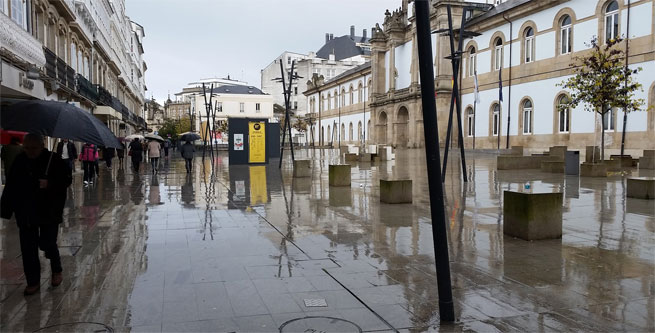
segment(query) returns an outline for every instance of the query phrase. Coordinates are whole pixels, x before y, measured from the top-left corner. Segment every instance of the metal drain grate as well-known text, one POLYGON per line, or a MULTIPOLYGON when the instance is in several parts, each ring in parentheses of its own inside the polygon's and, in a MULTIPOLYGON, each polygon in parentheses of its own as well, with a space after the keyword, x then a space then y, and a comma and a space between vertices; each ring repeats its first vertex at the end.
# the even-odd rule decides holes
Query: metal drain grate
POLYGON ((324 299, 304 299, 305 306, 308 307, 326 307, 328 306, 326 300, 324 299))

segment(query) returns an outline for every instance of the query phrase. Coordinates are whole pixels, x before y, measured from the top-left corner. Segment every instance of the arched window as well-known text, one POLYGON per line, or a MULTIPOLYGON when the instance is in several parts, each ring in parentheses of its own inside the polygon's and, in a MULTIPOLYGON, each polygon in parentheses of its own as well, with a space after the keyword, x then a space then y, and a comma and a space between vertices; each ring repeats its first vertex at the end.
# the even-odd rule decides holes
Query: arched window
POLYGON ((524 49, 524 59, 525 63, 528 63, 534 61, 534 31, 532 27, 527 27, 524 33, 524 44, 525 42, 524 49))
POLYGON ((346 93, 345 88, 342 88, 341 95, 341 102, 340 106, 345 106, 346 104, 346 93))
POLYGON ((611 1, 607 6, 605 12, 605 39, 608 40, 614 39, 618 37, 619 21, 619 9, 618 5, 616 1, 611 1))
POLYGON ((354 140, 353 126, 352 122, 350 122, 349 127, 349 140, 352 141, 354 140))
POLYGON ((334 96, 333 94, 334 102, 334 108, 338 108, 339 106, 338 91, 336 90, 334 90, 334 96))
POLYGON ((572 23, 570 15, 565 15, 561 18, 560 27, 560 54, 566 54, 570 53, 572 49, 571 46, 571 31, 572 23))
POLYGON ((343 123, 341 123, 341 129, 339 137, 340 142, 342 140, 344 140, 345 142, 346 137, 345 139, 346 134, 345 129, 345 124, 343 123))
POLYGON ((330 93, 328 93, 327 100, 327 110, 333 109, 332 108, 332 104, 331 106, 332 100, 332 98, 330 93))
POLYGON ((350 101, 349 103, 350 105, 354 104, 354 89, 352 85, 350 85, 350 89, 349 93, 350 97, 350 101))
POLYGON ((467 127, 467 135, 470 137, 474 136, 475 130, 475 116, 473 108, 469 107, 466 111, 468 124, 467 127))
POLYGON ((525 100, 522 105, 523 111, 523 134, 528 134, 532 133, 532 122, 533 106, 531 101, 529 100, 525 100))
POLYGON ((567 104, 569 103, 569 98, 565 95, 561 95, 558 99, 557 104, 557 108, 558 114, 559 124, 558 128, 560 133, 566 133, 570 131, 570 109, 567 104))
POLYGON ((75 42, 71 43, 70 58, 70 64, 73 69, 77 69, 77 48, 75 42))
POLYGON ((494 68, 495 70, 499 70, 502 68, 503 64, 503 42, 501 38, 497 38, 494 44, 495 45, 494 50, 494 68))
POLYGON ((493 136, 497 136, 499 134, 500 130, 500 106, 497 102, 493 105, 492 118, 492 130, 493 136))
POLYGON ((358 103, 362 103, 363 101, 363 86, 360 80, 358 87, 358 103))
POLYGON ((362 134, 362 130, 363 130, 362 126, 362 122, 360 120, 358 123, 358 131, 357 140, 361 140, 360 141, 363 139, 362 134))
POLYGON ((476 71, 476 52, 475 47, 471 47, 469 50, 468 77, 474 76, 474 75, 476 71))

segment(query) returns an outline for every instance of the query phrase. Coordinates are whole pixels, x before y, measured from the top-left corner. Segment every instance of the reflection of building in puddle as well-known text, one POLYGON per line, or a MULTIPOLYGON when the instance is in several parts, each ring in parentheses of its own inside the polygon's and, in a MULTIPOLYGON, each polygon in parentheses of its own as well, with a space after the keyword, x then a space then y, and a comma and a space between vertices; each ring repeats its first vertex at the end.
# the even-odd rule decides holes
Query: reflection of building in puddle
POLYGON ((195 197, 194 186, 193 182, 192 175, 187 175, 185 183, 181 186, 181 199, 185 207, 192 207, 195 201, 195 197))
POLYGON ((339 187, 329 186, 329 205, 337 207, 352 206, 352 192, 350 187, 339 187))
POLYGON ((268 202, 267 183, 266 170, 266 166, 249 166, 250 186, 250 205, 253 206, 259 204, 264 204, 268 202))
POLYGON ((269 175, 268 166, 255 166, 231 165, 229 168, 229 173, 230 191, 228 195, 228 207, 234 209, 246 209, 247 207, 269 203, 270 201, 271 185, 270 187, 268 181, 269 175))
POLYGON ((626 198, 626 213, 629 213, 643 215, 648 217, 645 224, 647 229, 652 232, 655 232, 655 205, 652 200, 647 200, 631 198, 626 198))
POLYGON ((309 194, 311 191, 312 183, 312 179, 309 177, 306 177, 302 178, 293 178, 292 181, 292 190, 297 194, 309 194))
POLYGON ((545 285, 554 285, 561 283, 563 267, 562 261, 562 243, 561 239, 548 240, 528 241, 513 238, 506 235, 504 236, 503 257, 503 262, 504 276, 509 279, 528 286, 537 287, 545 285))
POLYGON ((148 200, 150 205, 157 205, 161 204, 160 192, 160 188, 158 178, 157 176, 153 176, 151 182, 149 189, 148 200))

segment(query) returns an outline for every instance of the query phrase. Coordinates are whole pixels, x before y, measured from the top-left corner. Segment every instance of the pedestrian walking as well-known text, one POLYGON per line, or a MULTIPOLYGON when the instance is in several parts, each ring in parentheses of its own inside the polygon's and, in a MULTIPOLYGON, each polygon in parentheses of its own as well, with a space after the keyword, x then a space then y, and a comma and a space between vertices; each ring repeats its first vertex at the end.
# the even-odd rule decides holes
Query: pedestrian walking
POLYGON ((150 159, 153 174, 157 172, 158 172, 158 165, 160 156, 161 146, 159 142, 155 140, 151 140, 148 144, 148 155, 150 159))
POLYGON ((169 140, 166 140, 163 145, 164 153, 166 158, 168 158, 169 154, 169 152, 170 144, 171 144, 169 140))
POLYGON ((71 173, 75 171, 75 162, 77 155, 78 157, 77 150, 75 144, 67 139, 64 139, 58 143, 57 148, 57 153, 62 159, 70 167, 71 173))
POLYGON ((112 160, 114 157, 115 153, 115 149, 113 148, 106 147, 103 152, 103 156, 106 163, 107 168, 110 170, 112 169, 112 160))
POLYGON ((119 168, 120 170, 123 166, 123 163, 125 151, 125 147, 124 143, 121 142, 120 144, 120 148, 116 149, 116 151, 119 161, 119 168))
POLYGON ((38 293, 40 286, 41 268, 39 258, 39 249, 45 252, 45 257, 50 260, 51 272, 51 285, 55 287, 60 285, 63 280, 62 267, 57 242, 58 225, 63 221, 63 211, 67 195, 67 189, 72 181, 72 176, 65 162, 55 153, 49 151, 45 148, 42 136, 37 134, 27 134, 24 140, 24 152, 18 155, 11 170, 1 198, 1 218, 8 219, 15 215, 19 230, 19 236, 23 265, 27 286, 24 290, 24 295, 32 295, 38 293))
POLYGON ((143 147, 139 139, 135 138, 130 144, 129 146, 129 150, 128 155, 132 156, 131 157, 133 167, 135 172, 138 173, 140 168, 140 164, 143 158, 143 147))
POLYGON ((85 185, 93 184, 93 180, 95 172, 95 163, 97 159, 97 152, 96 148, 93 144, 87 143, 82 147, 79 159, 82 163, 83 167, 83 180, 85 185))
POLYGON ((5 172, 5 178, 8 177, 13 164, 16 158, 23 150, 22 146, 20 144, 20 139, 16 137, 12 137, 9 145, 2 146, 2 150, 0 153, 0 158, 4 166, 5 172))
POLYGON ((192 162, 194 155, 195 151, 195 147, 193 145, 190 141, 186 141, 186 143, 180 148, 181 156, 185 159, 185 163, 186 173, 190 173, 192 169, 192 162))

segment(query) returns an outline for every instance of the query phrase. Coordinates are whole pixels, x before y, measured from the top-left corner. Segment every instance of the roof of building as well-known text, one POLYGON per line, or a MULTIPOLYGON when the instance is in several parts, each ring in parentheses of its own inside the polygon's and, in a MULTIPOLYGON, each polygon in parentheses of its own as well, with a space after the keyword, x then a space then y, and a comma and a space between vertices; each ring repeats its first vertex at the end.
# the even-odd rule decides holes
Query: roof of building
POLYGON ((346 77, 352 74, 363 70, 371 67, 371 63, 370 61, 358 66, 357 66, 342 73, 334 77, 325 83, 327 84, 338 80, 344 77, 346 77))
POLYGON ((477 23, 483 21, 488 18, 501 14, 514 8, 529 2, 532 0, 509 0, 495 6, 491 9, 478 16, 477 16, 472 19, 467 23, 468 25, 477 23))
POLYGON ((358 43, 369 43, 370 39, 359 36, 355 36, 353 41, 349 34, 329 40, 323 47, 317 51, 316 56, 320 58, 329 59, 329 54, 334 54, 337 61, 359 55, 370 55, 370 50, 366 50, 356 45, 358 43))
POLYGON ((242 94, 249 95, 247 94, 256 95, 267 95, 259 89, 255 87, 251 86, 233 85, 224 85, 226 86, 221 86, 213 89, 212 92, 222 94, 242 94))

